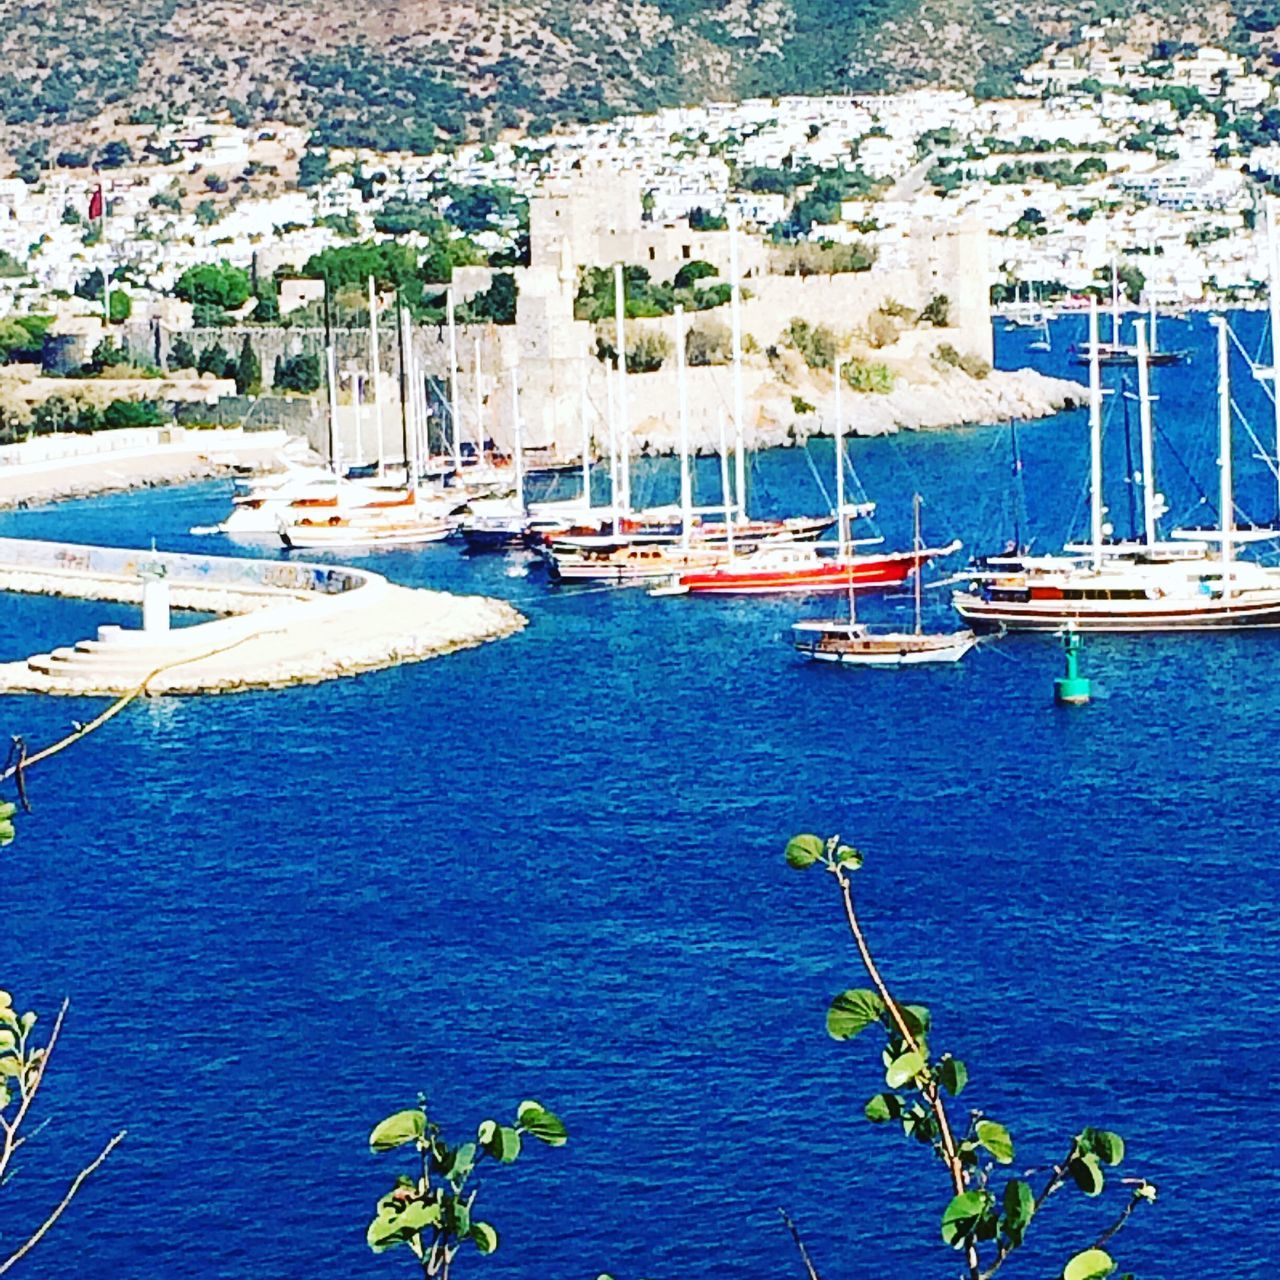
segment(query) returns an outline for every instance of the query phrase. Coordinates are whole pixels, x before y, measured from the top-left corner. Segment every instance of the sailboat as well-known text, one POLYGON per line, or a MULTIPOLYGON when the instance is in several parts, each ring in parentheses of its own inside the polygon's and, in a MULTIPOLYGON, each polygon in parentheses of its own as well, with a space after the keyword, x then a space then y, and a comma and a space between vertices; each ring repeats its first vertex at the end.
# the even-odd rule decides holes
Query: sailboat
MULTIPOLYGON (((1131 367, 1136 365, 1138 356, 1137 344, 1125 344, 1122 340, 1119 278, 1116 264, 1113 258, 1111 284, 1112 292, 1110 341, 1101 342, 1097 330, 1093 331, 1088 344, 1072 346, 1072 361, 1078 365, 1088 365, 1095 349, 1102 367, 1131 367)), ((1161 350, 1158 345, 1157 332, 1157 315, 1154 293, 1148 292, 1149 317, 1149 338, 1146 349, 1146 360, 1149 367, 1171 366, 1188 362, 1191 357, 1190 349, 1161 350)))
POLYGON ((677 582, 684 591, 694 594, 808 594, 843 590, 876 589, 899 585, 931 559, 953 553, 961 544, 957 541, 940 548, 916 547, 907 552, 857 552, 847 528, 851 517, 870 515, 874 510, 873 504, 846 505, 844 476, 845 460, 841 365, 837 359, 835 370, 835 445, 837 541, 833 549, 814 543, 766 543, 744 556, 731 555, 726 563, 712 569, 682 574, 677 582))
POLYGON ((1241 530, 1236 525, 1234 505, 1228 331, 1223 317, 1213 319, 1218 332, 1218 442, 1220 477, 1220 529, 1185 531, 1178 541, 1161 541, 1157 525, 1163 505, 1154 483, 1153 444, 1145 330, 1139 321, 1136 341, 1143 463, 1144 538, 1127 543, 1107 543, 1102 493, 1101 362, 1097 340, 1098 318, 1095 302, 1090 317, 1092 359, 1090 365, 1091 538, 1087 545, 1065 547, 1064 554, 995 562, 974 574, 971 588, 953 595, 953 606, 972 627, 987 630, 1058 632, 1067 627, 1098 632, 1167 632, 1280 626, 1280 571, 1235 556, 1236 545, 1275 536, 1275 530, 1241 530))
MULTIPOLYGON (((925 664, 946 664, 958 662, 978 642, 975 633, 967 629, 944 633, 925 633, 922 623, 923 574, 917 570, 914 575, 914 629, 909 632, 874 631, 856 620, 856 592, 849 590, 849 620, 804 620, 793 625, 793 645, 798 652, 813 660, 867 666, 890 667, 925 664)), ((913 497, 914 548, 918 552, 923 549, 920 516, 921 499, 918 494, 913 497)))

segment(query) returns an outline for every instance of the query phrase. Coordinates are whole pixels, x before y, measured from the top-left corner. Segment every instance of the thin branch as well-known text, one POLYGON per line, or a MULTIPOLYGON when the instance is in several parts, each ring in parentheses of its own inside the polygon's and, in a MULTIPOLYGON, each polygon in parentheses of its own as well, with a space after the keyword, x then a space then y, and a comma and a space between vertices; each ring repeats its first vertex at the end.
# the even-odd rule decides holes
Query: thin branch
MULTIPOLYGON (((905 1042, 914 1051, 919 1052, 919 1045, 889 990, 874 961, 857 917, 850 881, 844 867, 837 867, 835 873, 840 886, 847 922, 864 967, 905 1042)), ((955 1194, 963 1194, 968 1184, 968 1177, 958 1153, 944 1104, 936 1082, 928 1076, 921 1090, 938 1123, 940 1138, 955 1194)), ((971 1243, 967 1250, 967 1263, 971 1280, 980 1280, 980 1266, 976 1247, 971 1243)))
POLYGON ((6 1272, 32 1250, 54 1225, 68 1207, 86 1179, 98 1169, 117 1145, 124 1139, 127 1131, 121 1129, 106 1145, 97 1157, 77 1174, 62 1199, 42 1224, 19 1249, 0 1265, 0 1276, 6 1272))
POLYGON ((810 1280, 822 1280, 813 1264, 805 1244, 796 1225, 790 1217, 785 1208, 780 1207, 779 1212, 798 1249, 807 1274, 810 1280))
MULTIPOLYGON (((55 1020, 54 1026, 32 1079, 28 1083, 25 1070, 19 1075, 20 1103, 12 1121, 2 1121, 4 1138, 0 1148, 0 1177, 2 1177, 14 1153, 23 1140, 19 1136, 19 1131, 39 1088, 61 1031, 69 1006, 69 999, 64 999, 55 1020)), ((24 1069, 27 1061, 25 1035, 19 1049, 19 1060, 24 1069)))

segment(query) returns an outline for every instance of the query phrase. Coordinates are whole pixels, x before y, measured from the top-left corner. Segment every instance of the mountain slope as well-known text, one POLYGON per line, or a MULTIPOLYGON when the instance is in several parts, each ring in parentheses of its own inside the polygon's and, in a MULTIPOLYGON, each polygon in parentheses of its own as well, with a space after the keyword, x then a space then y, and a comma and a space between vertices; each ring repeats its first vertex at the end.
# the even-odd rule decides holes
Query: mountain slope
POLYGON ((11 144, 39 136, 66 137, 75 123, 106 113, 120 119, 230 111, 243 124, 277 118, 317 127, 321 141, 429 149, 438 137, 470 136, 500 127, 592 118, 713 97, 887 89, 934 83, 997 91, 1051 39, 1069 37, 1084 23, 1108 12, 1126 12, 1154 39, 1248 38, 1239 21, 1270 0, 1136 0, 1035 0, 591 0, 368 0, 360 6, 330 0, 76 0, 0 0, 0 121, 11 144))

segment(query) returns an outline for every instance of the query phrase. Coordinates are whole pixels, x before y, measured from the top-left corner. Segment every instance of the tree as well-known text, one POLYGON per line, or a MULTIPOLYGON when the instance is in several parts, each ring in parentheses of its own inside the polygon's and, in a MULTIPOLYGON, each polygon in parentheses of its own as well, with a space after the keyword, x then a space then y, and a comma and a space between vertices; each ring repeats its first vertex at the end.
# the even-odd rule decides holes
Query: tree
POLYGON ((116 324, 122 323, 132 315, 132 302, 128 293, 118 289, 112 289, 109 297, 108 312, 110 322, 116 324))
MULTIPOLYGON (((928 1008, 896 1000, 875 960, 857 910, 851 876, 863 866, 863 853, 833 837, 826 840, 808 833, 791 839, 784 854, 789 866, 803 872, 817 865, 832 877, 845 922, 871 987, 844 990, 831 1001, 826 1020, 828 1034, 838 1042, 848 1042, 869 1029, 884 1038, 883 1067, 887 1090, 874 1094, 864 1106, 864 1117, 874 1125, 900 1126, 905 1136, 929 1150, 944 1167, 950 1197, 940 1221, 942 1240, 964 1255, 968 1280, 989 1280, 1023 1243, 1030 1227, 1052 1197, 1075 1186, 1089 1198, 1101 1196, 1107 1184, 1106 1168, 1121 1165, 1126 1150, 1122 1137, 1110 1131, 1086 1126, 1062 1145, 1066 1154, 1039 1170, 1040 1187, 1033 1186, 1034 1172, 997 1183, 998 1169, 1013 1165, 1016 1145, 1008 1127, 976 1108, 960 1123, 952 1113, 953 1100, 966 1088, 970 1077, 963 1060, 934 1050, 932 1019, 928 1008)), ((1062 1280, 1103 1280, 1117 1267, 1104 1246, 1125 1226, 1136 1207, 1156 1199, 1156 1188, 1143 1178, 1125 1178, 1126 1201, 1088 1247, 1078 1251, 1063 1265, 1062 1280)))
POLYGON ((99 155, 98 164, 104 168, 119 168, 133 161, 133 152, 126 142, 119 140, 112 140, 105 144, 99 155))
POLYGON ((728 230, 728 219, 723 214, 714 214, 700 206, 690 210, 688 217, 688 223, 690 230, 699 232, 728 230))
POLYGON ((185 336, 179 335, 171 345, 168 358, 168 366, 170 370, 186 370, 195 369, 197 365, 197 359, 196 354, 191 344, 185 336))
MULTIPOLYGON (((18 1013, 8 992, 0 990, 0 1187, 13 1175, 15 1154, 40 1131, 25 1132, 38 1091, 43 1083, 67 1014, 68 1003, 64 1000, 47 1040, 41 1045, 33 1034, 37 1019, 35 1012, 18 1013)), ((98 1169, 127 1134, 122 1129, 105 1144, 97 1156, 76 1175, 62 1198, 36 1227, 16 1232, 17 1247, 6 1232, 5 1253, 0 1255, 0 1273, 8 1270, 29 1253, 55 1225, 89 1177, 98 1169)), ((0 823, 0 846, 12 842, 13 805, 4 805, 6 815, 0 823)))
POLYGON ((123 400, 112 400, 102 415, 102 428, 107 429, 118 429, 161 426, 167 420, 157 404, 149 401, 123 400))
POLYGON ((486 1119, 478 1126, 476 1140, 450 1146, 420 1098, 418 1107, 391 1115, 374 1128, 369 1139, 370 1150, 377 1154, 410 1147, 414 1156, 410 1172, 399 1175, 390 1191, 380 1198, 365 1236, 370 1249, 379 1254, 403 1245, 412 1252, 424 1277, 448 1278, 452 1264, 464 1245, 472 1245, 481 1255, 491 1255, 498 1249, 498 1230, 476 1216, 475 1205, 479 1189, 470 1185, 476 1168, 487 1159, 498 1165, 512 1165, 520 1156, 529 1137, 554 1148, 565 1145, 568 1133, 561 1119, 534 1100, 522 1101, 510 1126, 486 1119))
POLYGON ((508 272, 494 275, 489 289, 471 299, 460 313, 464 323, 490 323, 506 325, 514 324, 516 319, 518 291, 514 275, 508 272))
POLYGON ((238 395, 257 395, 261 390, 261 364, 247 333, 243 340, 238 359, 235 365, 235 380, 238 395))
POLYGON ((677 272, 673 280, 673 286, 677 289, 688 289, 693 287, 699 280, 718 277, 720 271, 714 265, 704 260, 693 260, 683 265, 677 272))
POLYGON ((128 352, 118 346, 112 337, 107 335, 97 344, 86 367, 87 371, 93 374, 100 374, 109 369, 128 365, 130 358, 128 352))
POLYGON ((329 168, 329 153, 325 150, 307 150, 300 159, 298 169, 298 186, 305 189, 318 185, 327 177, 329 168))
POLYGON ((214 264, 203 264, 187 269, 174 286, 174 294, 181 299, 195 304, 215 307, 223 311, 237 310, 251 297, 251 279, 247 271, 224 261, 214 264))
POLYGON ((218 219, 218 210, 211 200, 204 199, 197 204, 194 211, 194 216, 198 224, 203 227, 212 226, 218 219))
POLYGON ((300 354, 286 358, 278 358, 274 369, 273 386, 276 390, 306 394, 312 394, 320 388, 322 380, 320 359, 315 355, 300 354))
POLYGON ((228 354, 219 341, 215 342, 200 353, 196 367, 198 373, 203 374, 210 373, 218 379, 227 376, 230 360, 228 354))

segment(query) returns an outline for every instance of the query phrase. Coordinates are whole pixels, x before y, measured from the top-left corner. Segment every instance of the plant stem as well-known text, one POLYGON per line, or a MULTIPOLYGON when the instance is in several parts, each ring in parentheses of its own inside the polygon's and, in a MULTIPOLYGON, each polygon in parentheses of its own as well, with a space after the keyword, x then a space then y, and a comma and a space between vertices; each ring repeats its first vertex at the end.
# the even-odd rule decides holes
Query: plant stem
MULTIPOLYGON (((904 1041, 914 1051, 919 1052, 919 1045, 877 967, 857 917, 850 880, 843 867, 836 867, 835 873, 840 886, 847 922, 864 967, 904 1041)), ((968 1177, 959 1156, 944 1104, 937 1083, 928 1074, 920 1088, 938 1123, 940 1140, 955 1194, 960 1195, 967 1189, 968 1177)), ((967 1251, 967 1264, 971 1280, 980 1280, 980 1270, 976 1246, 970 1244, 967 1251)))
POLYGON ((820 1276, 813 1264, 805 1244, 796 1225, 790 1217, 785 1208, 780 1207, 779 1212, 794 1241, 799 1252, 807 1274, 810 1280, 820 1280, 820 1276))

